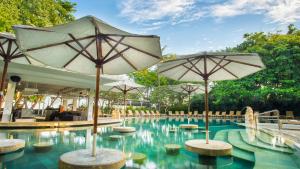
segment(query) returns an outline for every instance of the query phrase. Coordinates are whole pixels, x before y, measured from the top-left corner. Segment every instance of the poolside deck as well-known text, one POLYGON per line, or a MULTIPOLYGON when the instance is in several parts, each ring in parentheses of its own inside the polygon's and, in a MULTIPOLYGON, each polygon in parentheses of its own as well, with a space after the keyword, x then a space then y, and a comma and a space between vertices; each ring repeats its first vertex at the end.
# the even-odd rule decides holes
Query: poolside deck
MULTIPOLYGON (((74 127, 87 126, 91 126, 93 125, 93 121, 53 121, 49 122, 0 122, 0 128, 3 129, 11 129, 38 128, 57 128, 74 127)), ((121 121, 120 119, 104 118, 99 118, 98 121, 98 125, 104 125, 120 123, 121 121)))

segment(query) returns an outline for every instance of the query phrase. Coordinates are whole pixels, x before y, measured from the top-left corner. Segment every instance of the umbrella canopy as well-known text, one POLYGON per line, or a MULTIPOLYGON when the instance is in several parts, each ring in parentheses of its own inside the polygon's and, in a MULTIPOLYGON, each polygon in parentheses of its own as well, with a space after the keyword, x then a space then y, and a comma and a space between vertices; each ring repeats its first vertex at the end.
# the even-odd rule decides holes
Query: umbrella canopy
POLYGON ((160 40, 158 36, 149 35, 151 36, 132 34, 118 29, 92 16, 87 16, 69 23, 47 28, 37 28, 26 26, 14 26, 19 46, 25 54, 41 62, 54 67, 63 68, 77 72, 96 75, 95 109, 94 118, 94 129, 93 152, 93 156, 95 156, 96 148, 96 143, 98 108, 99 92, 100 74, 125 74, 134 71, 143 69, 153 65, 160 61, 161 55, 160 40))
POLYGON ((123 80, 121 81, 120 81, 104 84, 103 89, 106 90, 114 92, 121 92, 125 94, 130 93, 137 93, 141 92, 140 89, 141 88, 145 87, 144 86, 136 83, 130 80, 123 80))
POLYGON ((3 67, 2 76, 0 87, 0 93, 1 91, 0 98, 0 105, 1 105, 3 94, 4 87, 4 83, 6 78, 7 70, 9 62, 13 61, 13 62, 17 63, 26 64, 31 64, 33 63, 38 65, 39 63, 28 57, 22 53, 21 52, 16 42, 16 39, 14 35, 10 33, 6 33, 2 32, 0 34, 0 59, 2 59, 4 63, 3 67))
POLYGON ((171 90, 176 91, 174 92, 184 93, 188 95, 188 112, 190 112, 190 96, 193 94, 200 93, 204 93, 205 91, 205 87, 203 85, 190 83, 181 83, 183 84, 173 85, 169 86, 171 90))
POLYGON ((185 55, 179 56, 174 60, 167 61, 159 65, 159 72, 163 75, 176 80, 187 81, 204 81, 205 85, 205 100, 206 122, 206 143, 209 144, 208 129, 208 113, 209 109, 208 104, 208 81, 231 80, 238 79, 256 72, 260 70, 265 68, 265 67, 261 59, 257 54, 241 53, 211 53, 203 52, 189 55, 185 55))

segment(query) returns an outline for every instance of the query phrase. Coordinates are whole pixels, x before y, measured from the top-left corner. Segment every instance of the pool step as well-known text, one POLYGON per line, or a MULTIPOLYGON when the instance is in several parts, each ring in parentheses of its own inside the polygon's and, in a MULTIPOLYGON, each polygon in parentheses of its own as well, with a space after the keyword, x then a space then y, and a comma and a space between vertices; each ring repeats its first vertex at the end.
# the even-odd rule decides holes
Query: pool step
MULTIPOLYGON (((259 134, 256 134, 256 138, 260 141, 272 146, 273 146, 272 141, 273 136, 269 134, 262 131, 261 130, 259 134)), ((289 148, 289 146, 285 145, 287 144, 281 143, 276 143, 275 145, 276 147, 289 148)))
POLYGON ((248 138, 248 136, 246 132, 245 131, 241 131, 239 132, 241 136, 243 141, 250 145, 264 149, 272 151, 275 151, 284 153, 293 154, 294 152, 291 148, 285 147, 278 147, 274 146, 274 147, 271 145, 261 141, 255 137, 254 136, 253 141, 250 141, 248 138))
MULTIPOLYGON (((255 162, 255 160, 253 152, 244 150, 237 147, 232 144, 233 146, 232 156, 236 158, 239 158, 247 161, 254 162, 255 162)), ((230 143, 228 138, 229 134, 228 130, 224 130, 217 132, 214 138, 214 140, 218 140, 225 141, 230 143)))
POLYGON ((254 168, 259 169, 265 168, 286 169, 287 167, 290 169, 294 169, 299 168, 292 157, 292 155, 284 153, 277 151, 270 150, 249 144, 245 141, 240 133, 243 130, 233 130, 228 132, 228 141, 234 146, 239 148, 240 149, 247 151, 253 152, 255 157, 255 164, 254 168))

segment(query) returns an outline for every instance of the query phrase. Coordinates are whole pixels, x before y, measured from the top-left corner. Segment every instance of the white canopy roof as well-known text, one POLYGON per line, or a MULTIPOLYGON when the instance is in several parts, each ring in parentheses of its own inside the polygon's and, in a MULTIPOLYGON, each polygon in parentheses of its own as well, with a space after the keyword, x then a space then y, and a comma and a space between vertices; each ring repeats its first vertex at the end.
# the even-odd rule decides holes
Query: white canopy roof
MULTIPOLYGON (((64 86, 70 87, 85 88, 89 88, 94 89, 95 87, 95 76, 90 76, 82 74, 76 73, 74 73, 67 71, 52 68, 48 68, 37 66, 20 64, 16 63, 11 63, 9 67, 8 68, 8 74, 9 76, 13 75, 17 75, 21 77, 21 79, 25 81, 32 82, 48 84, 64 86)), ((109 75, 102 75, 101 78, 101 84, 114 82, 113 81, 116 79, 110 77, 109 75)), ((3 66, 3 62, 0 62, 0 70, 2 70, 3 66)))
POLYGON ((125 93, 123 92, 130 93, 137 93, 142 92, 139 90, 145 86, 141 85, 140 85, 130 80, 124 80, 120 81, 109 83, 103 85, 103 89, 108 91, 117 92, 121 92, 125 93))
POLYGON ((6 59, 9 61, 16 62, 14 63, 29 64, 42 65, 42 64, 22 54, 17 45, 15 36, 14 35, 14 34, 4 32, 0 32, 0 59, 4 60, 6 59))
POLYGON ((69 23, 47 28, 37 28, 26 26, 15 26, 17 41, 22 51, 27 55, 43 63, 54 67, 65 68, 69 70, 86 74, 95 74, 95 66, 91 66, 91 62, 94 65, 101 62, 103 65, 101 74, 124 74, 151 66, 159 61, 161 57, 160 37, 154 36, 149 36, 133 34, 126 32, 111 26, 100 20, 92 16, 87 16, 69 23), (97 49, 97 41, 100 45, 102 50, 97 49), (100 54, 102 58, 97 58, 100 54))
POLYGON ((176 91, 174 92, 184 93, 188 94, 188 93, 192 94, 203 93, 205 92, 205 87, 201 84, 187 83, 184 83, 176 85, 171 85, 169 86, 171 90, 176 91))
POLYGON ((176 80, 187 81, 204 81, 204 77, 207 76, 208 80, 212 81, 227 80, 238 79, 256 72, 260 70, 265 68, 265 67, 261 59, 257 54, 239 53, 208 53, 205 52, 188 55, 184 55, 178 56, 176 60, 167 61, 159 65, 159 73, 168 77, 176 80))

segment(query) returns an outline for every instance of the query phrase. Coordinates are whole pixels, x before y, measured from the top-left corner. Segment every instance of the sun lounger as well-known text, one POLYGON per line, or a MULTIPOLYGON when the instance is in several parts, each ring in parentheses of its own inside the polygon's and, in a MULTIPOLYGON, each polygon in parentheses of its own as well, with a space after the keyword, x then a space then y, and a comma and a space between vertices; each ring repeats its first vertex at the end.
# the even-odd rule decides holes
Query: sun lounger
POLYGON ((142 117, 145 117, 146 115, 146 114, 142 109, 140 112, 142 117))
POLYGON ((170 116, 174 116, 172 112, 173 111, 168 111, 168 115, 170 116))
POLYGON ((175 116, 179 116, 179 111, 175 111, 175 116))
POLYGON ((243 118, 242 117, 241 111, 237 111, 236 114, 235 118, 236 117, 239 118, 243 118))
POLYGON ((198 117, 199 113, 198 115, 198 111, 194 111, 194 112, 193 116, 196 117, 198 117))
POLYGON ((294 119, 294 115, 293 111, 286 111, 286 119, 294 119))
POLYGON ((156 116, 155 112, 152 110, 151 112, 151 116, 156 116))
POLYGON ((158 116, 160 116, 160 112, 158 111, 156 111, 156 116, 160 117, 158 116))
POLYGON ((180 116, 185 116, 185 115, 184 111, 180 111, 180 116))
POLYGON ((135 110, 135 117, 140 117, 140 112, 137 110, 135 110))
POLYGON ((188 116, 191 117, 192 117, 193 113, 192 115, 192 112, 188 112, 188 116))
POLYGON ((147 117, 151 116, 151 114, 149 110, 146 110, 146 116, 149 116, 147 117))
POLYGON ((127 118, 128 117, 133 117, 133 113, 132 110, 128 110, 127 118))
POLYGON ((278 124, 279 129, 282 129, 283 128, 283 124, 289 124, 296 125, 300 125, 300 121, 298 120, 280 120, 279 119, 278 124))
POLYGON ((206 113, 205 115, 205 111, 203 111, 201 115, 200 113, 200 117, 205 117, 206 113))
POLYGON ((229 114, 226 115, 226 117, 231 118, 235 117, 234 116, 234 111, 230 111, 229 114))
POLYGON ((212 111, 209 111, 208 113, 208 117, 212 117, 213 115, 212 111))
POLYGON ((126 117, 126 112, 123 110, 121 110, 121 117, 126 117))
POLYGON ((220 117, 221 115, 220 116, 220 111, 216 111, 215 116, 216 117, 220 117))
POLYGON ((225 118, 227 115, 225 110, 223 113, 222 111, 221 117, 225 118))

